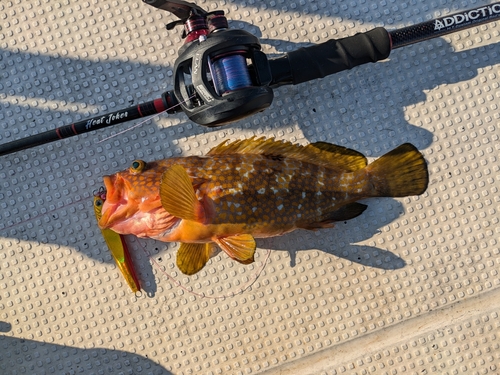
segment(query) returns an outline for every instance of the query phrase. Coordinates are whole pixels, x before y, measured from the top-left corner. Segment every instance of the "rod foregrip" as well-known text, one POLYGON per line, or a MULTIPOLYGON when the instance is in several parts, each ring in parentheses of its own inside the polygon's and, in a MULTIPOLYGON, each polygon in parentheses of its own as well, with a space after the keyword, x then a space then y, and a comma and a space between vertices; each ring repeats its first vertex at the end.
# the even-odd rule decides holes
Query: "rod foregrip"
POLYGON ((357 34, 353 36, 334 40, 330 40, 324 43, 308 47, 304 47, 271 61, 270 64, 273 76, 273 84, 278 86, 284 84, 299 84, 308 81, 320 78, 370 62, 376 62, 385 59, 389 56, 391 49, 391 41, 388 32, 383 28, 379 27, 367 32, 357 34))

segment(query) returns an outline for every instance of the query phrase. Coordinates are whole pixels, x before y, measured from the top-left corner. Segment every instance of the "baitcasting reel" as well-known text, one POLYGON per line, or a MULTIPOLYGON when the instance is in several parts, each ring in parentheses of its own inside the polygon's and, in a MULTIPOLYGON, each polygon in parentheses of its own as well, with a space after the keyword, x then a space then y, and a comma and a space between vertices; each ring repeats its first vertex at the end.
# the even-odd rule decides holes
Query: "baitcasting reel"
POLYGON ((168 107, 179 103, 172 112, 183 111, 194 122, 208 126, 216 126, 239 119, 263 110, 269 106, 273 99, 273 92, 270 85, 272 78, 267 56, 262 52, 258 38, 243 30, 229 29, 227 20, 223 11, 207 12, 193 4, 182 1, 143 0, 145 3, 171 12, 181 19, 166 25, 169 30, 179 25, 184 27, 183 37, 186 43, 179 51, 179 55, 174 67, 174 92, 168 99, 168 107))

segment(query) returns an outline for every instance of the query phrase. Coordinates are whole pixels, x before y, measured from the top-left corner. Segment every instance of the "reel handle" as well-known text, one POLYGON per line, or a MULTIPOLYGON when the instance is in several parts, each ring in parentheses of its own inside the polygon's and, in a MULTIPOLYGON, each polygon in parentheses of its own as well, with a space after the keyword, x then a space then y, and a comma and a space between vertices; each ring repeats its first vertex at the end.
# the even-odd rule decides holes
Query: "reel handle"
POLYGON ((146 4, 171 13, 178 17, 183 24, 186 21, 192 13, 193 11, 197 11, 198 13, 202 14, 206 13, 202 8, 193 3, 188 2, 180 0, 141 0, 146 4))

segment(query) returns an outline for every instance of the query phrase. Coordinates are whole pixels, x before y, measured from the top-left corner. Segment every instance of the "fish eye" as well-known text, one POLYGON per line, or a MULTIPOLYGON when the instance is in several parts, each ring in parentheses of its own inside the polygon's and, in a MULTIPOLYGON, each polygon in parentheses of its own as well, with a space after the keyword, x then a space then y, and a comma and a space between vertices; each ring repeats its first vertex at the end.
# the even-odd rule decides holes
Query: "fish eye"
POLYGON ((131 165, 129 169, 130 173, 135 174, 137 174, 143 171, 146 166, 146 164, 144 161, 140 160, 134 160, 131 165))
POLYGON ((96 198, 94 203, 95 205, 95 206, 99 207, 103 205, 103 203, 102 199, 98 198, 96 198))

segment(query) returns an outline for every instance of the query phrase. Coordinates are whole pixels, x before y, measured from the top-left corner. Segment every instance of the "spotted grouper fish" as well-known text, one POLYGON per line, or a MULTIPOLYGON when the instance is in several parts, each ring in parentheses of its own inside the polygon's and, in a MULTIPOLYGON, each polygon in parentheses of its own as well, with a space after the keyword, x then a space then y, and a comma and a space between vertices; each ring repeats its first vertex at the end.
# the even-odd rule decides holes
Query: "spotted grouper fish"
POLYGON ((199 271, 220 248, 230 257, 243 264, 253 263, 256 246, 255 238, 276 236, 298 229, 314 230, 333 227, 335 222, 351 219, 363 213, 367 206, 356 201, 372 197, 402 197, 422 194, 428 186, 428 169, 422 154, 411 144, 403 144, 368 165, 365 155, 350 149, 323 142, 318 142, 303 146, 261 137, 223 143, 210 150, 206 156, 179 157, 149 162, 135 160, 129 169, 103 178, 107 194, 102 209, 102 216, 98 223, 101 229, 109 228, 118 233, 147 237, 167 242, 174 241, 181 243, 177 253, 177 265, 184 274, 192 275, 199 271))

